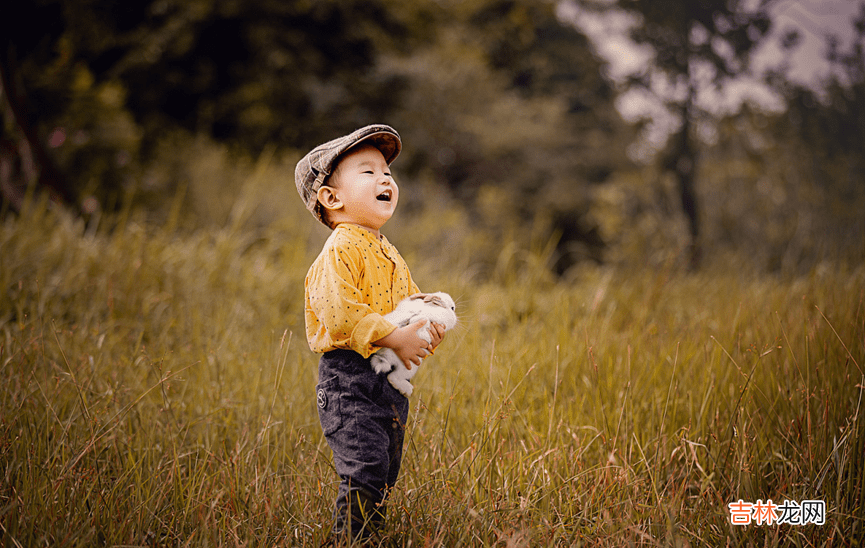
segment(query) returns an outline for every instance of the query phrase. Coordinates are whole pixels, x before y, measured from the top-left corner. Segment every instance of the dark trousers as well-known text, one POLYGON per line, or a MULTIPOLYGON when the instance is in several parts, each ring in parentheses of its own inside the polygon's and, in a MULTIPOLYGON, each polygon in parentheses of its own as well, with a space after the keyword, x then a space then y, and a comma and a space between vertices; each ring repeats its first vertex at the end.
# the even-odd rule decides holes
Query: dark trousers
POLYGON ((356 537, 364 537, 379 526, 384 518, 384 501, 388 489, 394 486, 399 473, 409 403, 407 398, 390 385, 385 374, 374 373, 369 360, 351 350, 335 350, 323 354, 319 364, 319 383, 316 388, 319 417, 325 437, 332 450, 335 469, 341 480, 334 510, 334 530, 338 535, 347 532, 356 537))

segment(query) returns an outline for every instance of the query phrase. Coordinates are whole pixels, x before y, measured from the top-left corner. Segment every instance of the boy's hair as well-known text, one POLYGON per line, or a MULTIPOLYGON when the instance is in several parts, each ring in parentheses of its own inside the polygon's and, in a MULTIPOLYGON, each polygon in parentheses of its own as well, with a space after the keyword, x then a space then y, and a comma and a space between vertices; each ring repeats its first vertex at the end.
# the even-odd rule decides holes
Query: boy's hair
POLYGON ((295 181, 297 189, 307 209, 321 222, 330 228, 326 215, 317 198, 318 189, 327 185, 327 181, 334 171, 342 155, 348 150, 362 142, 379 148, 388 166, 394 161, 401 151, 401 142, 399 134, 392 127, 382 124, 376 124, 363 127, 347 135, 320 145, 312 150, 298 162, 295 172, 295 181))

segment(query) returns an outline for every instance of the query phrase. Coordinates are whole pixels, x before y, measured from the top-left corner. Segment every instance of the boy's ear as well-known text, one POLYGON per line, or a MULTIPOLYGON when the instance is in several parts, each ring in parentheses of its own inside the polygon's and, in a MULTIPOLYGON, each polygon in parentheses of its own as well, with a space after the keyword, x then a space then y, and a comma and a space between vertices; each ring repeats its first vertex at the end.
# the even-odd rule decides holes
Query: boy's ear
POLYGON ((343 205, 336 193, 336 189, 328 186, 323 186, 318 189, 317 196, 318 202, 322 204, 322 206, 329 210, 335 210, 340 209, 343 205))

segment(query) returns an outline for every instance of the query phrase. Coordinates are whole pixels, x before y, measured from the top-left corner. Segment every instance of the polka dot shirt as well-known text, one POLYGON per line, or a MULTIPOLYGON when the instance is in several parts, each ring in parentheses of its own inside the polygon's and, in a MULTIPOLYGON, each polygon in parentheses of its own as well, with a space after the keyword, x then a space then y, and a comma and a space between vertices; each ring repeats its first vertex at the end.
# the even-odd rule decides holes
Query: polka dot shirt
POLYGON ((371 344, 392 332, 395 327, 381 316, 393 310, 397 303, 419 290, 412 280, 407 265, 394 246, 383 236, 379 239, 366 229, 346 223, 337 226, 326 242, 322 251, 309 269, 305 282, 305 310, 306 332, 309 345, 314 352, 324 352, 340 348, 353 350, 367 358, 379 348, 371 344))

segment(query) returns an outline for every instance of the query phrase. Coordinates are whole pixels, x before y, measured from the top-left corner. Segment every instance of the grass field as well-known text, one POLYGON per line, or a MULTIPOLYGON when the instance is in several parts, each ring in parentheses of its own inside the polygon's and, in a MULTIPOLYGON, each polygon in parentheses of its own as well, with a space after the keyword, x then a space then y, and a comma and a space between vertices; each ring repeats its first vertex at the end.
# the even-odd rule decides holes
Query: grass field
MULTIPOLYGON (((802 278, 760 277, 728 266, 688 275, 673 268, 586 268, 570 282, 556 281, 543 269, 544 257, 501 243, 500 260, 492 271, 479 275, 468 260, 445 261, 398 242, 423 290, 446 290, 456 297, 461 323, 415 378, 402 475, 390 502, 384 546, 860 546, 865 540, 865 432, 862 402, 865 360, 865 269, 823 264, 802 278), (823 500, 826 506, 825 524, 732 526, 727 503, 738 501, 823 500)), ((318 422, 314 396, 318 358, 306 347, 302 316, 303 276, 322 242, 305 229, 312 218, 252 230, 232 222, 220 229, 184 231, 125 218, 110 232, 35 206, 21 218, 8 218, 0 229, 0 490, 0 546, 317 546, 327 540, 336 479, 318 422)))

